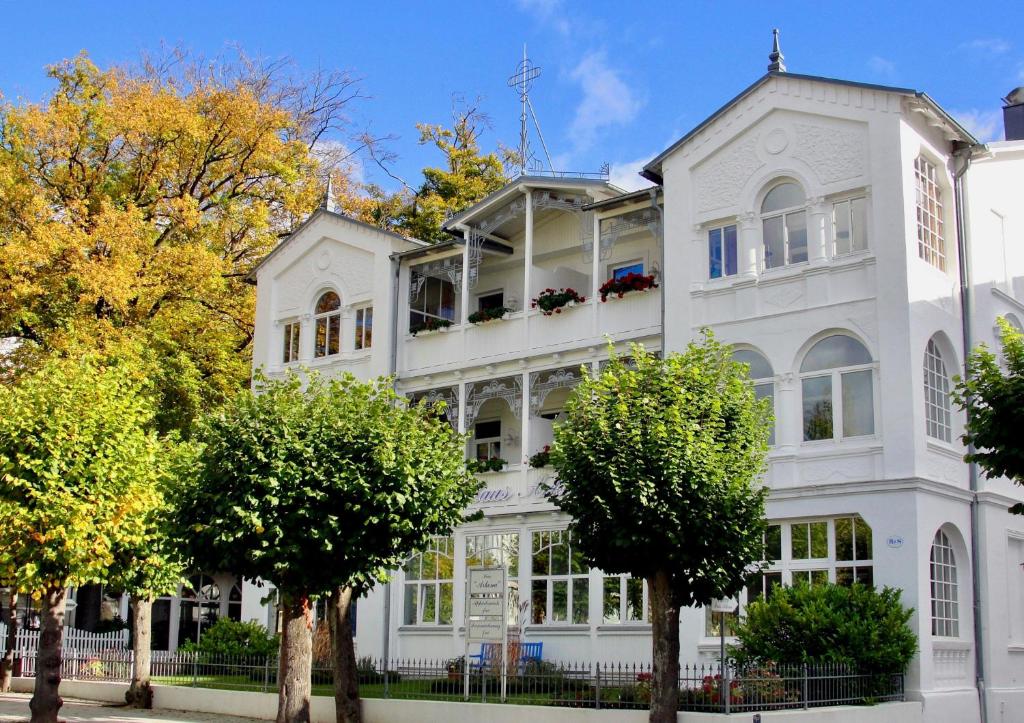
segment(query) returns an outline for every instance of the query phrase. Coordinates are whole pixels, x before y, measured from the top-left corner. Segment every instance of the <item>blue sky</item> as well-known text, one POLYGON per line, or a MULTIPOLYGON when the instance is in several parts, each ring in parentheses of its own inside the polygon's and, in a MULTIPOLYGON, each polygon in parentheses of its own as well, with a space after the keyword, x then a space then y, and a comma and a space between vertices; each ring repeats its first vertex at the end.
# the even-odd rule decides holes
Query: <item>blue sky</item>
MULTIPOLYGON (((609 161, 614 179, 636 188, 636 169, 764 72, 774 26, 781 29, 782 45, 789 71, 916 88, 925 91, 985 140, 1002 137, 1000 98, 1024 81, 1024 3, 983 0, 969 6, 944 0, 925 2, 667 1, 629 2, 549 0, 494 0, 490 2, 220 2, 84 2, 0 0, 0 90, 8 100, 41 98, 49 88, 43 67, 85 49, 101 65, 129 62, 165 43, 213 56, 236 43, 252 55, 290 56, 303 68, 345 68, 362 77, 362 89, 370 97, 353 112, 353 120, 377 133, 398 135, 389 147, 397 156, 396 173, 417 180, 420 167, 438 163, 437 154, 417 145, 416 121, 447 122, 454 93, 470 99, 479 96, 494 125, 483 145, 517 143, 519 110, 516 94, 505 85, 527 43, 530 58, 543 69, 531 96, 557 167, 591 172, 609 161)), ((366 167, 366 177, 392 186, 387 177, 366 167)))

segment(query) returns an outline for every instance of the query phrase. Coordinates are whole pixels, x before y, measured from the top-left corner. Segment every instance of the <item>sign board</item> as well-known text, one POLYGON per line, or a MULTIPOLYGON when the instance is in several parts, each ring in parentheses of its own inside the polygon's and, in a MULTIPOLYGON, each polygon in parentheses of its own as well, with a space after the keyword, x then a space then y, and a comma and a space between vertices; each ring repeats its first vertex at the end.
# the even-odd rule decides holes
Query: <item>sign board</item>
POLYGON ((887 538, 887 545, 891 548, 897 548, 901 547, 904 543, 904 538, 901 536, 891 536, 887 538))
POLYGON ((472 643, 483 642, 499 643, 503 641, 505 629, 504 620, 500 618, 496 619, 470 619, 467 623, 467 641, 472 643))
POLYGON ((736 600, 731 598, 713 600, 710 607, 713 613, 723 613, 727 614, 732 613, 738 608, 738 604, 736 600))
POLYGON ((505 568, 469 568, 469 576, 468 591, 471 596, 478 595, 497 594, 504 598, 505 578, 505 568))
POLYGON ((503 598, 496 597, 472 597, 469 599, 468 612, 469 618, 488 617, 502 619, 505 607, 503 598))

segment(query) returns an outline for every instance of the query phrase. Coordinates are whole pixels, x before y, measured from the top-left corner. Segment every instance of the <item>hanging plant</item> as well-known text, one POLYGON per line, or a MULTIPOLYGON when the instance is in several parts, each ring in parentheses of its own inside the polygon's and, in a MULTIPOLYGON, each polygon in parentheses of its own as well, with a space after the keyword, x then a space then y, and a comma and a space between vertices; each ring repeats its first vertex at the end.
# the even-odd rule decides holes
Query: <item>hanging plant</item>
POLYGON ((478 310, 472 313, 468 316, 468 321, 473 324, 478 324, 485 323, 489 321, 502 319, 514 310, 504 306, 498 306, 478 310))
POLYGON ((548 316, 554 314, 561 313, 562 308, 573 306, 577 303, 584 303, 587 299, 571 288, 554 289, 547 288, 531 301, 531 307, 540 309, 541 313, 548 316))
POLYGON ((446 331, 448 327, 452 326, 452 321, 445 319, 428 318, 423 322, 410 326, 409 333, 413 336, 430 332, 441 331, 446 331))
POLYGON ((654 275, 645 275, 631 272, 620 277, 607 280, 599 289, 602 302, 606 302, 609 296, 614 295, 621 299, 625 294, 636 291, 645 291, 660 286, 656 283, 654 275))

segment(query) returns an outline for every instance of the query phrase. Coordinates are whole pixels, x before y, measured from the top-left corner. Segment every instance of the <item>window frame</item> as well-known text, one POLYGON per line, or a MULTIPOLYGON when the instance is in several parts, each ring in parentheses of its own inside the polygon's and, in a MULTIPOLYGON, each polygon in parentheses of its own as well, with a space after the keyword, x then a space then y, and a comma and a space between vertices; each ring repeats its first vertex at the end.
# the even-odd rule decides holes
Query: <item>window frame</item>
POLYGON ((580 560, 578 571, 574 571, 573 557, 575 552, 571 532, 566 528, 552 528, 550 529, 531 529, 529 617, 529 624, 539 626, 575 626, 588 627, 591 621, 590 600, 590 568, 580 560), (565 620, 554 619, 555 605, 555 587, 559 584, 565 584, 565 620), (568 573, 554 571, 555 557, 553 553, 555 545, 566 545, 566 558, 568 573), (538 621, 536 617, 537 611, 535 607, 535 589, 538 582, 543 583, 545 606, 542 619, 538 621), (577 583, 583 583, 583 598, 584 620, 580 622, 575 619, 576 608, 577 583), (547 549, 547 573, 535 572, 536 556, 547 549), (541 536, 541 548, 537 547, 538 536, 541 536), (548 542, 545 546, 543 541, 546 534, 548 542), (554 537, 557 533, 559 541, 555 542, 554 537))
POLYGON ((599 571, 598 580, 600 580, 601 605, 599 625, 608 626, 650 625, 650 602, 649 593, 646 581, 642 578, 636 578, 627 573, 615 575, 599 571), (605 616, 606 604, 606 593, 610 581, 618 581, 618 618, 610 619, 605 616), (639 583, 641 591, 641 609, 639 618, 629 616, 630 583, 639 583))
MULTIPOLYGON (((428 318, 440 321, 447 321, 454 325, 458 320, 460 309, 459 296, 460 290, 451 280, 423 275, 424 281, 416 297, 408 301, 409 323, 410 329, 418 323, 422 323, 428 318), (436 282, 438 295, 438 314, 434 314, 425 310, 428 303, 429 291, 432 282, 436 282), (445 285, 451 288, 452 304, 450 310, 451 317, 444 315, 443 297, 445 285), (422 299, 419 309, 416 305, 416 301, 422 299), (413 320, 416 315, 420 317, 419 322, 413 320)), ((418 273, 413 268, 412 273, 418 273)))
POLYGON ((952 444, 953 434, 953 415, 950 394, 951 380, 947 370, 941 348, 933 335, 927 342, 924 354, 923 377, 925 412, 925 430, 927 439, 946 444, 952 444))
POLYGON ((482 461, 489 459, 501 458, 501 444, 503 431, 500 417, 475 420, 473 426, 473 436, 472 440, 473 450, 473 460, 482 461), (497 423, 499 431, 497 436, 487 437, 477 437, 477 431, 478 425, 487 423, 497 423), (482 459, 479 455, 479 444, 487 444, 489 452, 494 449, 492 445, 497 445, 497 455, 489 455, 482 459))
POLYGON ((647 264, 646 259, 642 257, 631 259, 631 260, 609 263, 606 269, 607 279, 611 280, 616 279, 616 274, 620 271, 639 265, 641 270, 635 273, 642 275, 646 275, 647 264))
POLYGON ((929 562, 931 633, 934 638, 958 639, 960 634, 959 573, 955 550, 947 534, 941 527, 934 536, 930 547, 929 562), (943 559, 936 561, 936 550, 943 552, 943 559), (936 613, 942 606, 947 606, 942 612, 947 614, 941 616, 936 613), (949 594, 942 597, 937 597, 937 590, 949 594), (936 577, 936 571, 940 572, 940 577, 936 577))
POLYGON ((723 279, 738 275, 739 271, 740 243, 738 223, 734 222, 715 226, 707 228, 708 275, 709 280, 723 279), (717 231, 719 235, 717 245, 719 256, 720 269, 718 275, 713 274, 712 265, 714 257, 712 250, 712 235, 717 231), (733 271, 729 273, 729 258, 728 260, 726 233, 728 229, 732 229, 734 236, 734 246, 733 271))
POLYGON ((475 295, 475 301, 476 311, 481 311, 487 308, 505 307, 505 292, 503 287, 485 292, 479 293, 475 295), (501 301, 497 306, 485 307, 481 306, 481 302, 486 298, 499 295, 501 295, 501 301))
POLYGON ((939 165, 921 152, 914 160, 915 215, 917 234, 918 257, 929 265, 944 273, 948 273, 948 246, 946 236, 946 211, 943 199, 945 187, 940 181, 939 165))
POLYGON ((342 342, 342 312, 343 306, 340 294, 329 288, 317 295, 314 307, 314 312, 326 294, 334 294, 338 301, 337 308, 314 314, 314 360, 338 355, 343 351, 342 342), (324 341, 321 352, 319 342, 322 327, 324 341), (332 339, 336 345, 335 351, 331 351, 332 344, 332 339), (336 327, 332 336, 332 326, 336 327))
POLYGON ((403 565, 402 626, 429 627, 453 626, 455 618, 454 602, 455 578, 455 536, 435 536, 430 539, 427 548, 412 554, 403 565), (423 614, 426 607, 426 599, 428 590, 432 590, 434 610, 433 620, 425 620, 423 614), (435 569, 432 577, 424 576, 424 555, 433 555, 435 560, 435 569), (440 560, 442 556, 450 561, 451 577, 442 577, 440 560), (415 578, 408 577, 408 566, 414 559, 418 561, 419 571, 415 578), (408 622, 410 590, 415 594, 411 599, 415 601, 414 618, 412 622, 408 622), (442 620, 446 587, 451 620, 442 620))
POLYGON ((770 446, 776 446, 776 434, 777 422, 775 402, 776 398, 775 379, 774 369, 766 356, 757 349, 746 346, 734 347, 730 358, 740 363, 748 363, 735 358, 738 353, 745 353, 759 356, 764 362, 771 374, 770 376, 755 377, 751 376, 750 380, 755 392, 755 397, 759 400, 770 397, 772 401, 773 422, 769 442, 770 446))
POLYGON ((354 340, 353 350, 358 351, 372 349, 374 306, 371 304, 357 307, 353 310, 354 328, 353 336, 354 340), (368 316, 369 324, 365 323, 368 316), (367 344, 367 337, 369 337, 369 341, 367 344))
POLYGON ((301 321, 297 319, 283 322, 282 329, 283 354, 282 359, 282 364, 291 364, 299 361, 301 352, 301 321))
POLYGON ((879 415, 877 400, 878 388, 877 376, 878 364, 867 345, 851 335, 842 333, 833 333, 817 339, 807 348, 801 359, 801 366, 814 348, 820 343, 833 336, 845 336, 858 343, 865 351, 869 357, 870 361, 858 364, 848 365, 803 372, 799 372, 801 409, 801 444, 819 444, 838 443, 877 438, 879 415), (845 434, 843 395, 843 377, 869 371, 871 384, 871 431, 865 434, 851 435, 845 434), (820 379, 829 379, 829 401, 831 405, 831 436, 812 439, 807 438, 807 421, 805 402, 807 380, 820 379))
POLYGON ((808 203, 806 191, 802 185, 793 179, 780 179, 768 186, 762 197, 758 215, 761 221, 761 263, 762 271, 771 271, 808 263, 810 256, 810 245, 808 215, 808 203), (791 184, 797 186, 804 195, 803 205, 782 208, 766 212, 763 209, 764 202, 770 193, 785 184, 791 184), (766 241, 766 223, 776 219, 782 219, 783 262, 775 265, 769 265, 768 245, 766 241), (803 213, 804 243, 804 259, 799 261, 792 261, 790 247, 790 226, 788 221, 790 217, 803 213))
POLYGON ((868 232, 870 228, 870 210, 867 193, 857 193, 832 199, 831 226, 831 250, 833 258, 842 258, 866 252, 870 249, 870 238, 868 232), (848 250, 843 251, 839 250, 837 215, 837 207, 842 204, 848 204, 847 211, 850 237, 848 250), (856 231, 854 204, 857 200, 863 202, 863 234, 864 244, 862 248, 854 248, 854 242, 857 236, 856 231))

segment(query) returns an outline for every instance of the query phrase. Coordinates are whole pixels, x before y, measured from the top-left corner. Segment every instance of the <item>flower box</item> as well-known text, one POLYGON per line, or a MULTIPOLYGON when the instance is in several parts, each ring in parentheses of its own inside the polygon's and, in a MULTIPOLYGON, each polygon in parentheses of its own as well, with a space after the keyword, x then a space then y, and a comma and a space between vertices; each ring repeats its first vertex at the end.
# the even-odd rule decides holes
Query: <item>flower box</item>
POLYGON ((550 459, 550 445, 545 445, 543 449, 530 457, 528 463, 531 468, 539 469, 548 466, 550 459))
POLYGON ((560 314, 563 308, 571 308, 578 303, 582 304, 586 301, 586 297, 582 296, 572 288, 562 288, 557 290, 549 288, 541 292, 531 303, 531 307, 540 310, 543 315, 548 316, 555 314, 560 314))
POLYGON ((466 465, 468 470, 472 473, 499 472, 503 470, 507 464, 506 460, 499 458, 492 458, 484 460, 469 460, 466 465))
POLYGON ((622 298, 626 294, 634 292, 645 292, 659 286, 653 275, 646 275, 634 273, 629 273, 618 278, 609 279, 600 287, 599 291, 602 303, 606 302, 609 297, 622 298))
POLYGON ((513 310, 510 308, 502 306, 486 309, 482 309, 472 313, 468 317, 468 321, 473 324, 482 324, 490 321, 507 319, 509 315, 513 310))
POLYGON ((410 327, 409 332, 412 336, 426 336, 435 333, 445 333, 452 324, 451 321, 443 319, 429 319, 421 324, 417 324, 410 327))

